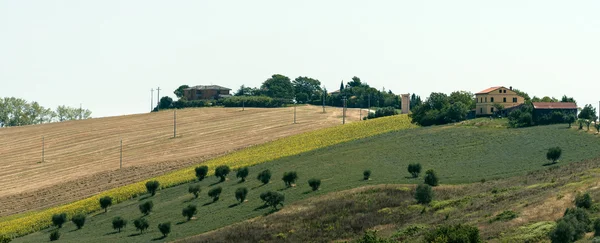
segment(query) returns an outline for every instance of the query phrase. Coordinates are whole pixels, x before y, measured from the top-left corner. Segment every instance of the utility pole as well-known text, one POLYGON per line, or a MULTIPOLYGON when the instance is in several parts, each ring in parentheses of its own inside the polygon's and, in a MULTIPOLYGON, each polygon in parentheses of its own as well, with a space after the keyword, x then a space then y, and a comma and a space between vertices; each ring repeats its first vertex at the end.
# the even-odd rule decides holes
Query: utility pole
POLYGON ((79 120, 83 119, 82 118, 82 105, 80 102, 80 107, 79 112, 80 110, 79 114, 80 116, 79 120))
POLYGON ((42 153, 42 163, 44 162, 45 158, 45 138, 43 135, 42 140, 43 140, 42 153))
POLYGON ((370 104, 371 99, 371 95, 369 92, 368 99, 368 105, 367 109, 368 107, 367 111, 368 115, 367 113, 367 119, 368 121, 368 116, 370 113, 370 109, 371 105, 370 104))
POLYGON ((245 100, 242 100, 243 106, 243 110, 242 111, 246 110, 245 109, 245 100))
POLYGON ((152 112, 154 108, 153 99, 153 94, 154 90, 152 87, 151 92, 151 112, 152 112))
POLYGON ((120 143, 120 169, 122 168, 122 164, 123 150, 123 143, 121 138, 120 143))
POLYGON ((294 103, 294 124, 296 124, 296 106, 294 103))
POLYGON ((160 99, 160 87, 158 87, 157 90, 157 111, 159 111, 160 99))
POLYGON ((174 109, 174 132, 173 137, 176 138, 176 109, 174 109))
POLYGON ((323 89, 322 103, 323 103, 322 107, 323 109, 323 113, 325 113, 325 94, 326 94, 324 90, 323 89))
MULTIPOLYGON (((360 116, 359 114, 359 120, 362 120, 362 109, 363 108, 359 108, 359 112, 360 116)), ((362 105, 360 106, 362 107, 362 105)))

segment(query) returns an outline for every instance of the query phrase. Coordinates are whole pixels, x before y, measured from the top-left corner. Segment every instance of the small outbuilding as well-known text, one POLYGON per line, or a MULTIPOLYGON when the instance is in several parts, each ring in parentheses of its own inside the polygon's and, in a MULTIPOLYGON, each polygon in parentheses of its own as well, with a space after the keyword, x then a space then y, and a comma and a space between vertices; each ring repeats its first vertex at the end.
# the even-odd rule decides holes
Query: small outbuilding
POLYGON ((578 109, 576 103, 570 102, 533 102, 533 110, 534 108, 533 115, 535 117, 541 117, 545 116, 550 115, 555 112, 560 112, 564 115, 572 115, 577 116, 578 109))
POLYGON ((185 89, 184 90, 184 96, 188 101, 195 100, 203 100, 223 98, 230 97, 230 93, 231 89, 217 85, 198 85, 185 89))

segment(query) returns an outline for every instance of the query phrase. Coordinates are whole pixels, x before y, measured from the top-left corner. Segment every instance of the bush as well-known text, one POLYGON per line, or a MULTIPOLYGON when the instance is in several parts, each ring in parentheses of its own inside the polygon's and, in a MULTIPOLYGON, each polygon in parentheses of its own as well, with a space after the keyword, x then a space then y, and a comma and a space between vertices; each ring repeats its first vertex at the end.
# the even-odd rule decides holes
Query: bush
POLYGON ((321 184, 321 180, 319 179, 313 179, 315 178, 311 179, 308 182, 309 185, 312 189, 314 191, 318 190, 321 184))
POLYGON ((50 239, 50 241, 54 241, 59 240, 60 236, 61 238, 61 233, 57 230, 53 230, 55 231, 52 231, 49 237, 50 239))
POLYGON ((391 243, 392 241, 382 238, 378 237, 377 235, 377 231, 369 230, 367 232, 366 230, 362 238, 357 239, 354 243, 391 243))
POLYGON ((264 192, 260 194, 260 198, 264 201, 266 206, 270 206, 274 208, 275 209, 277 209, 278 204, 279 205, 283 206, 283 203, 285 199, 285 197, 282 193, 271 191, 267 191, 269 192, 264 192))
POLYGON ((575 201, 576 206, 580 208, 584 208, 587 209, 591 208, 593 201, 592 203, 592 199, 589 193, 586 193, 582 195, 577 195, 575 201))
POLYGON ((419 204, 429 204, 432 200, 434 195, 433 194, 432 187, 429 185, 425 184, 422 184, 418 185, 415 191, 415 198, 419 204))
POLYGON ((74 215, 71 220, 75 225, 76 225, 77 229, 81 229, 84 225, 86 220, 86 215, 82 213, 80 213, 75 215, 74 215))
POLYGON ((472 243, 477 243, 482 242, 479 233, 479 229, 473 226, 465 225, 457 224, 459 225, 445 225, 437 227, 436 229, 425 236, 425 242, 451 242, 472 243), (443 241, 438 240, 443 239, 443 241))
POLYGON ((567 209, 563 217, 557 221, 557 225, 554 230, 549 233, 552 242, 573 242, 583 238, 586 232, 591 231, 591 222, 589 218, 588 214, 584 209, 578 208, 573 208, 571 209, 567 209))
POLYGON ((160 223, 158 226, 159 231, 163 234, 163 237, 167 237, 168 235, 171 231, 171 223, 169 222, 165 222, 167 223, 160 223))
POLYGON ((412 176, 413 178, 417 178, 421 172, 422 167, 421 166, 419 163, 414 163, 416 164, 409 164, 408 167, 408 171, 412 176))
POLYGON ((139 205, 139 209, 142 214, 147 215, 152 211, 153 207, 153 203, 150 199, 150 201, 145 202, 139 205))
POLYGON ((222 193, 222 189, 221 187, 217 187, 209 190, 208 195, 208 196, 213 198, 213 202, 215 202, 219 200, 220 194, 222 193))
POLYGON ((508 211, 504 211, 496 216, 495 219, 495 221, 501 221, 506 222, 516 218, 519 216, 518 213, 515 212, 511 210, 506 210, 508 211))
POLYGON ((559 147, 553 147, 548 150, 547 155, 546 155, 548 160, 552 161, 552 163, 556 163, 561 156, 562 152, 561 148, 559 147))
POLYGON ((594 236, 600 236, 600 218, 596 219, 593 223, 594 236))
POLYGON ((200 186, 198 185, 190 185, 188 189, 188 192, 194 195, 195 198, 198 198, 199 194, 201 191, 200 186))
POLYGON ((215 170, 215 176, 219 177, 221 182, 223 182, 226 180, 226 176, 229 174, 230 170, 229 166, 225 165, 220 165, 222 166, 218 166, 215 170))
POLYGON ((105 210, 105 214, 107 211, 108 207, 112 205, 112 198, 110 196, 106 196, 101 198, 100 197, 99 201, 101 208, 105 210))
POLYGON ((237 178, 241 178, 241 181, 244 182, 245 182, 247 175, 248 177, 249 171, 248 167, 244 167, 242 168, 241 168, 237 171, 236 176, 237 178))
POLYGON ((114 217, 112 223, 113 229, 118 230, 119 234, 120 233, 122 228, 125 228, 127 224, 127 220, 124 219, 120 217, 114 217))
POLYGON ((430 169, 431 170, 427 170, 426 173, 424 180, 424 183, 434 187, 439 185, 438 182, 438 178, 434 170, 430 169))
POLYGON ((237 200, 241 203, 243 203, 246 198, 248 193, 248 189, 244 187, 240 187, 242 188, 237 188, 235 192, 235 196, 237 200))
POLYGON ((188 221, 191 220, 192 217, 197 214, 197 207, 194 205, 189 205, 182 210, 182 215, 187 218, 188 221))
POLYGON ((207 176, 208 170, 208 166, 204 165, 195 168, 196 177, 197 177, 199 181, 201 181, 207 176))
POLYGON ((13 240, 12 239, 12 238, 8 236, 4 235, 0 235, 0 243, 8 243, 13 240))
POLYGON ((363 120, 370 119, 374 119, 376 118, 389 116, 396 115, 398 114, 397 110, 393 107, 386 107, 382 108, 377 108, 375 112, 376 113, 373 113, 369 112, 368 116, 364 118, 363 119, 363 120))
POLYGON ((283 177, 282 179, 287 187, 291 187, 294 182, 298 179, 297 173, 294 171, 290 171, 292 172, 285 172, 283 177))
POLYGON ((363 180, 369 180, 371 176, 371 170, 364 170, 363 173, 363 180))
POLYGON ((52 221, 53 225, 59 227, 57 228, 62 228, 63 224, 67 221, 67 217, 66 213, 63 213, 59 214, 54 214, 52 217, 52 221))
POLYGON ((139 230, 142 235, 143 233, 143 231, 149 228, 149 224, 147 220, 144 218, 139 218, 134 221, 134 226, 135 226, 137 230, 139 230))
POLYGON ((146 186, 147 191, 152 195, 150 196, 154 196, 160 185, 160 183, 159 182, 155 180, 156 181, 150 181, 146 182, 145 186, 146 186))
POLYGON ((263 183, 263 184, 267 184, 269 183, 271 178, 271 174, 270 170, 266 169, 258 174, 257 179, 263 183))

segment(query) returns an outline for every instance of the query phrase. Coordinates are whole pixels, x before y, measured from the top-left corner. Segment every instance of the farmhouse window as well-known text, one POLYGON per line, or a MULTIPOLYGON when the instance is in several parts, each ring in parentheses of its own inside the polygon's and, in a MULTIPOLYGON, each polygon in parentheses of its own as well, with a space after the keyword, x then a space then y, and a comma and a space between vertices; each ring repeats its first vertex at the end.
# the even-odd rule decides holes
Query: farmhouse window
POLYGON ((500 93, 502 93, 502 90, 499 90, 500 93))
POLYGON ((494 102, 494 98, 492 97, 490 98, 492 103, 494 102))
POLYGON ((483 108, 480 108, 480 114, 483 114, 483 108))
POLYGON ((491 110, 492 114, 494 112, 494 108, 492 106, 491 110))
POLYGON ((503 100, 504 103, 506 103, 506 97, 504 97, 503 100))
POLYGON ((487 104, 487 97, 485 97, 485 101, 487 104))
POLYGON ((513 103, 517 103, 517 98, 515 98, 517 97, 513 98, 513 103))

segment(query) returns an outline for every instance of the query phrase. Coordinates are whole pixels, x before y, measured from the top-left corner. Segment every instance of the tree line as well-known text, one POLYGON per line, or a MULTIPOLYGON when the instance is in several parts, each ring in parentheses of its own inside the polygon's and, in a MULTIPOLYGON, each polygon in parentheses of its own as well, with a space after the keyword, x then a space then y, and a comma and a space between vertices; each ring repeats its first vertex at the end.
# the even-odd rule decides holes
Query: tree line
MULTIPOLYGON (((221 106, 234 107, 248 106, 253 107, 281 107, 295 103, 302 104, 323 105, 343 107, 345 98, 347 107, 353 108, 382 107, 392 107, 395 109, 400 109, 401 105, 400 97, 384 87, 380 90, 372 87, 355 76, 346 84, 342 81, 338 90, 330 93, 321 83, 318 79, 304 76, 300 76, 292 80, 288 77, 280 74, 274 74, 262 83, 260 87, 252 87, 244 85, 240 86, 238 90, 233 93, 233 97, 224 98, 214 97, 210 100, 200 100, 188 101, 184 96, 184 89, 189 88, 189 85, 181 85, 173 92, 179 100, 175 101, 167 96, 161 98, 158 105, 154 110, 191 107, 221 106)), ((411 102, 420 102, 420 97, 413 95, 411 102)))
POLYGON ((70 120, 86 119, 91 118, 92 112, 89 110, 66 106, 59 106, 55 109, 45 108, 35 101, 29 102, 23 99, 12 97, 7 97, 3 98, 0 98, 0 127, 19 126, 40 124, 54 122, 58 122, 70 120))

